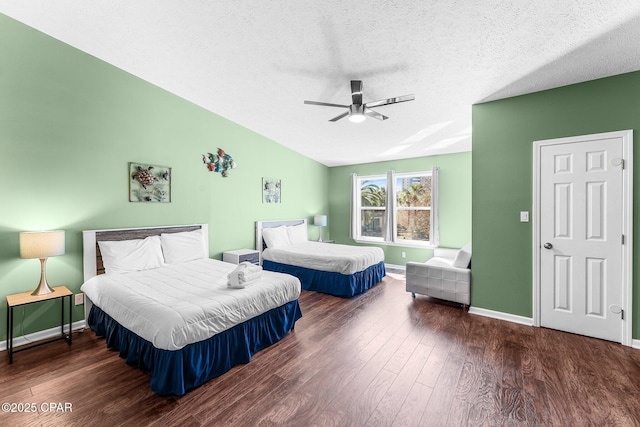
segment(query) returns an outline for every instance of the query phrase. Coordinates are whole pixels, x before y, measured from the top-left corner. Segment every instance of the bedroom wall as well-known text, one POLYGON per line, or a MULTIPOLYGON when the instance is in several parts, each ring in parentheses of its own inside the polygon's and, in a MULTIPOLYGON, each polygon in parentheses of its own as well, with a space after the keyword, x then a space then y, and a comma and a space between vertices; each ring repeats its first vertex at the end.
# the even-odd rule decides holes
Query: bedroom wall
MULTIPOLYGON (((354 173, 361 175, 383 174, 392 169, 398 172, 413 172, 429 170, 436 165, 440 168, 439 176, 440 180, 440 244, 444 247, 462 247, 471 240, 471 152, 451 154, 337 167, 331 167, 329 175, 329 197, 330 211, 328 217, 330 237, 340 243, 355 244, 349 236, 350 185, 350 175, 354 173)), ((404 266, 407 261, 423 262, 433 256, 433 251, 429 249, 402 246, 378 245, 385 251, 385 263, 404 266), (406 252, 406 258, 402 258, 402 252, 406 252)))
MULTIPOLYGON (((472 170, 473 212, 473 279, 472 302, 473 306, 532 318, 532 223, 519 223, 519 212, 532 210, 532 182, 533 141, 562 137, 630 129, 634 129, 634 176, 634 187, 636 195, 640 189, 639 156, 640 124, 640 71, 546 91, 473 106, 473 166, 472 170)), ((633 338, 640 338, 640 293, 638 259, 636 255, 633 268, 633 338)), ((636 198, 634 205, 634 247, 639 250, 640 214, 636 198)))
MULTIPOLYGON (((327 212, 328 168, 253 132, 0 14, 0 194, 0 298, 35 288, 39 278, 39 261, 19 259, 19 231, 63 228, 66 232, 66 255, 48 260, 48 278, 52 286, 64 285, 77 293, 82 282, 82 251, 81 230, 88 229, 195 223, 209 223, 211 256, 219 258, 224 250, 254 247, 254 222, 258 220, 299 218, 327 212), (128 198, 128 161, 172 166, 172 202, 167 204, 129 203, 128 198), (202 162, 202 153, 214 151, 220 146, 234 157, 238 165, 226 179, 218 173, 208 172, 202 162), (281 204, 263 204, 261 200, 261 177, 282 178, 283 196, 281 204)), ((24 328, 14 331, 19 336, 59 325, 59 306, 52 301, 27 307, 24 312, 24 328)), ((82 305, 74 310, 74 322, 83 318, 82 305)), ((0 306, 0 319, 6 319, 6 308, 4 302, 0 306)), ((0 340, 5 340, 5 326, 2 320, 0 340)), ((17 320, 23 317, 22 309, 17 309, 17 320)))

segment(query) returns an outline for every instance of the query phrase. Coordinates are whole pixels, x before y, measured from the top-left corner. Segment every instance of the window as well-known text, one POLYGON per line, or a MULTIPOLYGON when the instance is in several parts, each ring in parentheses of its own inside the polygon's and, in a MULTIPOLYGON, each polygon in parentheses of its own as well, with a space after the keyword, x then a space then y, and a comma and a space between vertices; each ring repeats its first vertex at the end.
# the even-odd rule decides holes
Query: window
POLYGON ((359 229, 362 237, 380 240, 384 238, 386 210, 386 176, 372 176, 360 178, 358 187, 360 191, 359 201, 360 199, 360 225, 359 229))
POLYGON ((396 221, 395 241, 409 241, 430 243, 431 219, 431 190, 432 186, 431 182, 432 178, 430 172, 423 174, 416 174, 396 177, 396 221))
POLYGON ((352 187, 352 237, 355 241, 386 243, 414 246, 437 245, 437 167, 427 172, 397 173, 390 171, 385 175, 353 176, 352 187))

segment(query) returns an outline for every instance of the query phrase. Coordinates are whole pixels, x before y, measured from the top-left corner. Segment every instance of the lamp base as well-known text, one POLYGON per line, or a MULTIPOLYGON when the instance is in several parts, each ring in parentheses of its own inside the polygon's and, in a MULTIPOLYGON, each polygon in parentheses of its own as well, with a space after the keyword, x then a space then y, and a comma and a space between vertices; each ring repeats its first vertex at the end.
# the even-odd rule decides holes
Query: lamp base
POLYGON ((45 280, 45 282, 40 282, 40 283, 36 289, 30 294, 33 296, 46 295, 51 293, 54 292, 48 285, 45 280))
POLYGON ((41 266, 41 276, 40 281, 37 287, 31 294, 33 296, 46 295, 54 292, 49 286, 46 279, 46 264, 47 258, 40 258, 41 266))

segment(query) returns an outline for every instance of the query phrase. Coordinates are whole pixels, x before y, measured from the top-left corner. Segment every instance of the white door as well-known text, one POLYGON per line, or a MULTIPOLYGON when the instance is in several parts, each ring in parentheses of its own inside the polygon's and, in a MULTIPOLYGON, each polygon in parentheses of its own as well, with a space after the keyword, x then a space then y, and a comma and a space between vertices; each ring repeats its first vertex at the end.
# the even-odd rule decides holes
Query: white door
POLYGON ((621 137, 598 138, 594 135, 593 140, 545 145, 540 147, 539 185, 540 217, 539 229, 540 325, 547 327, 622 343, 623 331, 623 154, 623 143, 621 137))

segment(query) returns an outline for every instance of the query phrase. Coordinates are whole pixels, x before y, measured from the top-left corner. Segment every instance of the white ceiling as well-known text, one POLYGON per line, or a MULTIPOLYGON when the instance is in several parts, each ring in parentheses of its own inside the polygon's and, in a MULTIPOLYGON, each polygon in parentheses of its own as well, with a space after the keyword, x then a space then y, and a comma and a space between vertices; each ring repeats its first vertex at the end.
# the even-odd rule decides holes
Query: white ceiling
POLYGON ((467 151, 471 150, 471 104, 498 99, 632 71, 640 70, 640 1, 636 0, 395 0, 329 0, 305 1, 221 0, 1 0, 0 12, 5 14, 322 163, 331 166, 467 151), (364 102, 413 93, 417 100, 376 109, 390 118, 384 122, 369 118, 358 125, 345 119, 332 123, 327 120, 341 113, 341 109, 303 105, 303 99, 350 105, 350 79, 364 80, 364 102))

